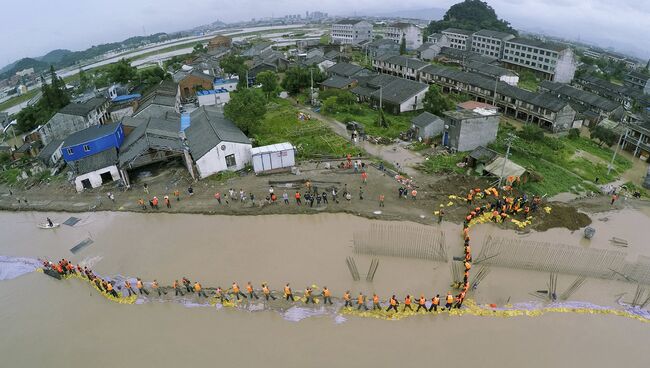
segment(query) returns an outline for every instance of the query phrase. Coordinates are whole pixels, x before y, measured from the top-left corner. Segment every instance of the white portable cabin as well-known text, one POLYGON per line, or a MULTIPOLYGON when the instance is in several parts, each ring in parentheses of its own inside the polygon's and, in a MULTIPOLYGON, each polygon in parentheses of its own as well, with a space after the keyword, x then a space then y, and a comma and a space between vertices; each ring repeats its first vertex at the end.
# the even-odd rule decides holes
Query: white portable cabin
POLYGON ((295 150, 291 143, 286 142, 277 144, 270 145, 252 148, 251 153, 254 172, 258 173, 274 171, 279 171, 285 169, 289 169, 295 165, 295 150))

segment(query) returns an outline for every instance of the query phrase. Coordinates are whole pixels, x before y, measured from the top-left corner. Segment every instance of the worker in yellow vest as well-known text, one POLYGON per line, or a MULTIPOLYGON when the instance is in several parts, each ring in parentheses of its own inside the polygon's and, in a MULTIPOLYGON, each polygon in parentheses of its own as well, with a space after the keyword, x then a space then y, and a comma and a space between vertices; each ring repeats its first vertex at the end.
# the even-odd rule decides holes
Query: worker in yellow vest
POLYGON ((217 298, 219 298, 221 303, 222 303, 223 305, 224 301, 229 301, 225 295, 221 286, 218 286, 215 292, 216 299, 217 298))
POLYGON ((179 283, 178 280, 174 280, 173 285, 172 285, 175 292, 175 296, 177 296, 180 294, 181 296, 185 296, 184 295, 182 291, 179 283))
POLYGON ((312 304, 316 304, 315 303, 312 296, 313 290, 310 288, 312 287, 307 287, 304 292, 305 304, 309 304, 311 302, 312 304))
POLYGON ((124 283, 124 288, 128 291, 128 295, 129 297, 136 293, 135 292, 132 288, 132 286, 129 280, 125 280, 124 283))
POLYGON ((154 279, 153 283, 152 281, 152 288, 156 291, 160 297, 161 296, 163 292, 166 296, 167 292, 165 290, 161 290, 157 281, 157 280, 154 279))

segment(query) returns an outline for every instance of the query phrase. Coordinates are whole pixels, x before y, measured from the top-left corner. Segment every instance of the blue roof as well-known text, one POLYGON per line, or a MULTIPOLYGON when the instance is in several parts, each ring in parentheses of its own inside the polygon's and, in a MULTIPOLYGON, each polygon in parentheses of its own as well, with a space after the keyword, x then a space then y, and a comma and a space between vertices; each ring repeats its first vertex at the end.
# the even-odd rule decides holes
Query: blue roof
POLYGON ((181 116, 181 131, 183 131, 190 126, 190 114, 188 113, 183 113, 181 116))
POLYGON ((229 91, 223 88, 219 88, 221 89, 205 90, 197 91, 196 94, 197 96, 201 96, 210 95, 221 93, 226 93, 229 91))
POLYGON ((235 78, 229 79, 225 79, 217 78, 216 80, 215 78, 214 84, 223 84, 238 83, 238 79, 233 79, 235 78))
POLYGON ((74 133, 65 138, 63 148, 70 147, 85 143, 96 140, 103 137, 114 134, 121 126, 121 122, 115 122, 102 125, 96 125, 74 133))
POLYGON ((111 100, 114 102, 122 102, 137 99, 141 97, 141 95, 139 94, 128 94, 130 95, 125 95, 117 96, 113 99, 111 100))

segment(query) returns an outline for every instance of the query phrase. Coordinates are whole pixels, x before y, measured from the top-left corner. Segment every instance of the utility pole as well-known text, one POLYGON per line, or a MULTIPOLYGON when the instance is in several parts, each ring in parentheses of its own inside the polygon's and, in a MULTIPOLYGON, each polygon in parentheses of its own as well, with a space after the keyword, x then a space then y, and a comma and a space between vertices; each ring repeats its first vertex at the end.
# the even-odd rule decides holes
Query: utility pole
POLYGON ((249 86, 249 81, 248 70, 246 70, 246 88, 250 87, 249 86))
POLYGON ((622 141, 625 135, 626 137, 627 133, 627 128, 625 128, 625 129, 621 134, 618 141, 617 142, 617 146, 612 156, 611 162, 610 162, 608 166, 607 175, 609 175, 613 167, 616 156, 620 146, 622 145, 622 141))
POLYGON ((310 79, 311 83, 310 92, 310 97, 311 105, 314 106, 314 101, 313 97, 314 93, 313 88, 313 68, 310 68, 310 79))
POLYGON ((382 109, 382 87, 380 84, 379 93, 380 91, 379 98, 379 126, 383 126, 382 115, 383 110, 382 109))
POLYGON ((511 147, 512 141, 517 137, 511 133, 509 133, 507 138, 506 139, 506 140, 508 144, 506 153, 501 172, 497 188, 501 188, 505 171, 506 164, 508 159, 511 147))
POLYGON ((497 107, 496 106, 496 99, 497 89, 499 77, 498 74, 495 78, 495 83, 493 99, 493 106, 497 107))

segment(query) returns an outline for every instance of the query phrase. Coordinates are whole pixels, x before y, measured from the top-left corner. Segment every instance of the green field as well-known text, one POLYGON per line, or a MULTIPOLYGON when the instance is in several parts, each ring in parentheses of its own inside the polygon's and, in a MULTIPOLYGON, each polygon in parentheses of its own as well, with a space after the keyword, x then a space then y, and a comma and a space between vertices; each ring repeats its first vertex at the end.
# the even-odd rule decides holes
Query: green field
POLYGON ((390 138, 394 138, 398 137, 400 133, 406 131, 411 125, 410 120, 420 113, 405 113, 398 115, 394 115, 385 113, 385 116, 389 123, 388 127, 382 127, 378 125, 379 117, 379 111, 371 108, 365 104, 355 104, 349 112, 339 112, 332 114, 324 114, 342 122, 355 121, 363 125, 366 133, 371 136, 378 136, 390 138))
MULTIPOLYGON (((580 192, 586 190, 595 190, 594 179, 599 178, 599 183, 606 183, 616 180, 619 174, 632 167, 632 163, 621 155, 616 158, 612 172, 607 175, 607 167, 613 152, 608 148, 599 146, 591 140, 582 137, 572 140, 566 137, 557 138, 545 136, 541 141, 527 141, 518 137, 513 143, 511 150, 511 157, 512 161, 528 169, 534 179, 525 184, 525 189, 535 193, 552 195, 563 192, 580 192), (587 155, 583 153, 578 151, 585 151, 587 155)), ((513 131, 513 129, 502 125, 495 143, 490 147, 501 153, 505 153, 506 149, 505 137, 508 131, 513 131)))
POLYGON ((287 101, 278 99, 269 103, 268 110, 260 124, 254 128, 253 136, 259 146, 284 142, 290 142, 297 148, 298 158, 304 159, 317 158, 324 156, 333 156, 342 157, 349 153, 356 154, 361 152, 358 148, 353 146, 348 140, 336 134, 324 123, 318 120, 302 121, 298 120, 298 110, 287 101))
POLYGON ((23 102, 27 101, 35 96, 40 90, 41 89, 38 88, 31 90, 26 93, 9 99, 1 103, 0 104, 0 111, 2 111, 19 104, 23 102))

